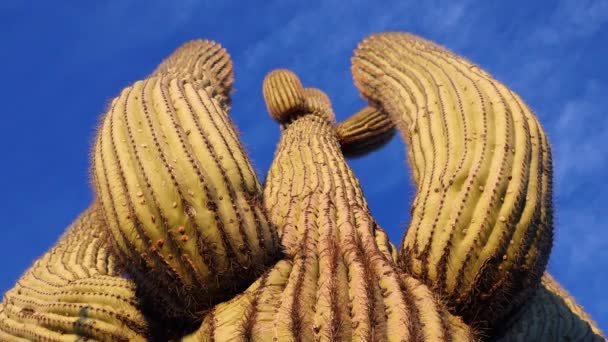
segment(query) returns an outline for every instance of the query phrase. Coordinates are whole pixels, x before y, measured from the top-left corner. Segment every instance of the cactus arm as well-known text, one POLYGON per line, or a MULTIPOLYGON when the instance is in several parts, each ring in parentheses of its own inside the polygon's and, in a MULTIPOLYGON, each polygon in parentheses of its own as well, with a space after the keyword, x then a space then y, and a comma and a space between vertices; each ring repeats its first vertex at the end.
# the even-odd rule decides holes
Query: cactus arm
POLYGON ((261 199, 262 189, 226 112, 232 81, 232 66, 228 53, 217 44, 209 41, 193 41, 177 49, 151 76, 128 87, 113 101, 99 128, 93 154, 93 171, 96 187, 111 234, 113 245, 123 267, 141 287, 144 296, 157 304, 156 310, 161 316, 176 322, 192 322, 200 318, 199 312, 247 287, 259 276, 279 253, 278 239, 263 211, 261 199))
POLYGON ((7 341, 20 340, 72 341, 82 338, 88 338, 101 341, 145 341, 149 333, 148 324, 140 311, 134 283, 121 277, 115 266, 114 258, 105 246, 107 236, 96 203, 75 220, 55 246, 44 255, 20 278, 15 286, 5 294, 0 310, 0 338, 7 341))
POLYGON ((343 153, 345 157, 350 158, 360 157, 380 148, 390 141, 395 132, 395 125, 388 115, 374 107, 367 106, 338 124, 336 127, 336 133, 343 153))
POLYGON ((532 341, 602 341, 606 340, 594 321, 589 316, 560 285, 550 274, 545 273, 540 286, 524 307, 509 318, 501 332, 497 333, 496 341, 506 342, 527 340, 532 341))
POLYGON ((396 123, 408 146, 407 152, 417 186, 412 218, 402 244, 399 257, 402 266, 448 300, 454 312, 463 315, 466 322, 481 326, 491 325, 524 300, 538 283, 546 265, 552 241, 551 202, 551 163, 549 147, 543 132, 535 117, 520 99, 504 86, 476 66, 432 43, 405 33, 387 33, 370 36, 360 44, 353 59, 353 71, 355 82, 364 97, 387 113, 396 123))

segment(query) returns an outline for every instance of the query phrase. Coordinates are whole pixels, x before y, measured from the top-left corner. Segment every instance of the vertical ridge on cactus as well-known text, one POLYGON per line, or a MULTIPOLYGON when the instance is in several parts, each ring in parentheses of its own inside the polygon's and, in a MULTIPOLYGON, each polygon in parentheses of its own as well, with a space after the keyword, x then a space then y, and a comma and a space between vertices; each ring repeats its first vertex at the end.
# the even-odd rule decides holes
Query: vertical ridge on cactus
POLYGON ((374 107, 367 106, 341 122, 336 127, 336 132, 344 155, 348 158, 360 157, 383 146, 390 141, 395 132, 395 125, 388 115, 374 107))
POLYGON ((231 92, 232 74, 230 58, 218 44, 206 41, 194 41, 176 50, 151 76, 128 87, 113 101, 99 129, 93 155, 95 185, 110 229, 114 248, 124 268, 135 280, 149 299, 157 304, 158 313, 181 322, 199 318, 198 312, 233 295, 253 282, 279 254, 276 232, 266 219, 261 200, 262 189, 225 110, 224 96, 231 92))
POLYGON ((107 235, 95 203, 75 220, 55 246, 34 263, 11 290, 6 293, 0 308, 0 337, 3 341, 24 340, 71 341, 86 338, 102 341, 145 341, 149 333, 148 324, 140 311, 134 282, 121 277, 116 267, 114 258, 104 245, 107 235))
POLYGON ((363 96, 394 120, 407 144, 407 152, 417 190, 412 209, 412 218, 402 244, 398 260, 403 267, 447 299, 455 313, 463 315, 466 322, 481 326, 491 325, 528 297, 539 282, 546 265, 552 242, 551 171, 550 150, 543 131, 535 117, 519 97, 476 66, 432 43, 406 33, 386 33, 371 36, 360 43, 353 59, 353 73, 356 84, 363 96))
POLYGON ((280 107, 287 112, 276 111, 270 114, 283 125, 281 138, 265 184, 264 201, 270 220, 279 230, 286 257, 242 294, 228 302, 217 305, 205 318, 199 331, 188 338, 194 340, 254 340, 301 341, 318 340, 326 341, 347 340, 432 341, 443 340, 468 341, 473 339, 470 329, 459 319, 449 314, 426 286, 409 276, 399 273, 392 255, 393 249, 385 234, 371 217, 357 180, 343 158, 336 136, 331 105, 325 94, 317 89, 303 88, 293 73, 281 70, 271 72, 264 81, 264 95, 269 111, 280 107), (274 86, 287 79, 291 81, 286 86, 274 86), (291 99, 288 106, 283 99, 291 99), (302 98, 300 103, 291 100, 302 98))
POLYGON ((548 274, 544 274, 541 285, 523 308, 519 310, 503 324, 503 329, 496 340, 502 342, 527 340, 532 341, 605 341, 605 337, 592 319, 556 281, 548 274))

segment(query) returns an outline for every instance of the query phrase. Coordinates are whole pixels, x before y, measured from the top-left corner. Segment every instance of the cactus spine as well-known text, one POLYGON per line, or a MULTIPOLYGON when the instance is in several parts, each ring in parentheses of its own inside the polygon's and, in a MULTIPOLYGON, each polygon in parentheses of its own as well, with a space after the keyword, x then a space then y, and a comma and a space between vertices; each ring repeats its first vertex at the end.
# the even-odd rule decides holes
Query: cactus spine
POLYGON ((5 341, 33 340, 56 341, 73 341, 85 338, 101 341, 145 341, 148 336, 148 324, 140 311, 134 283, 121 277, 117 269, 115 260, 104 245, 107 235, 95 204, 82 214, 69 228, 57 244, 44 255, 20 278, 15 286, 5 294, 4 300, 0 306, 0 340, 5 341))
POLYGON ((248 286, 262 273, 275 257, 279 247, 276 232, 269 224, 262 207, 261 197, 262 189, 226 112, 232 81, 232 66, 228 53, 217 44, 207 41, 193 41, 178 49, 149 77, 126 88, 112 103, 99 129, 93 155, 95 185, 110 229, 114 249, 126 271, 133 277, 147 297, 158 304, 159 314, 185 322, 199 317, 198 312, 248 286))
POLYGON ((551 175, 551 154, 545 135, 537 120, 518 96, 476 66, 432 43, 405 33, 385 33, 371 36, 360 43, 353 59, 354 79, 363 96, 386 111, 397 124, 408 145, 407 153, 417 187, 417 192, 412 208, 412 219, 402 244, 399 260, 402 267, 448 299, 455 313, 462 314, 466 321, 484 327, 501 318, 528 296, 537 285, 546 265, 552 242, 551 175))
POLYGON ((269 74, 264 82, 264 95, 270 114, 283 124, 282 136, 266 182, 264 201, 271 222, 278 227, 287 258, 276 265, 242 295, 228 302, 216 306, 205 319, 199 332, 190 338, 201 340, 248 340, 307 341, 362 340, 431 341, 449 339, 468 341, 472 338, 468 328, 439 304, 428 288, 412 278, 399 273, 391 255, 393 248, 370 215, 356 179, 342 156, 333 124, 334 116, 327 96, 318 89, 303 89, 296 75, 286 70, 278 70, 269 74))
POLYGON ((369 106, 362 109, 337 125, 336 132, 344 157, 351 158, 362 156, 383 146, 392 138, 395 132, 395 125, 388 115, 374 107, 369 106))

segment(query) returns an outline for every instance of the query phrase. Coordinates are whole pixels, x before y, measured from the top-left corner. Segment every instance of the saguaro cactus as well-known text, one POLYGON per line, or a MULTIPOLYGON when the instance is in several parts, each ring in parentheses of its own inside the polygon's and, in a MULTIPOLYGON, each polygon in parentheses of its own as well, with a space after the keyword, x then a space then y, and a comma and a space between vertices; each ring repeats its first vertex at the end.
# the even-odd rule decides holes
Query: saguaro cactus
POLYGON ((232 81, 232 68, 229 56, 218 44, 207 41, 193 41, 178 49, 151 76, 128 87, 113 101, 99 129, 94 150, 94 169, 95 184, 111 234, 114 250, 124 268, 140 286, 144 294, 157 304, 159 313, 166 317, 184 321, 199 317, 198 312, 230 296, 253 282, 279 253, 276 232, 269 224, 263 211, 261 197, 262 189, 226 112, 232 81))
POLYGON ((104 245, 107 235, 96 205, 92 205, 71 225, 55 246, 39 259, 18 281, 14 288, 7 292, 0 307, 0 341, 74 341, 86 338, 101 341, 145 341, 149 335, 148 324, 139 309, 139 302, 136 296, 136 286, 132 281, 122 278, 116 267, 116 260, 104 245))
POLYGON ((256 340, 265 341, 324 340, 384 340, 407 341, 471 340, 471 332, 459 319, 449 314, 426 287, 411 277, 399 273, 391 255, 392 247, 369 213, 357 181, 343 158, 333 124, 333 113, 328 99, 320 90, 303 89, 298 78, 287 70, 278 70, 269 74, 264 82, 264 96, 271 116, 282 124, 283 130, 279 145, 265 184, 264 200, 271 222, 281 229, 281 237, 287 259, 278 263, 243 294, 228 302, 217 306, 205 317, 202 327, 191 339, 206 340, 256 340))
POLYGON ((264 79, 263 92, 269 113, 281 126, 281 140, 262 190, 227 114, 233 81, 231 60, 222 47, 211 41, 192 41, 179 48, 147 78, 126 88, 111 104, 99 128, 93 153, 92 171, 98 200, 73 223, 54 248, 37 261, 5 296, 0 306, 0 341, 71 341, 83 339, 114 341, 178 338, 197 329, 184 340, 293 341, 323 340, 470 341, 477 337, 500 341, 581 339, 605 340, 596 325, 548 274, 541 279, 552 243, 551 200, 551 154, 540 124, 518 96, 474 65, 429 42, 408 34, 390 33, 371 36, 360 44, 352 63, 355 82, 370 105, 336 126, 330 99, 320 90, 303 87, 298 77, 288 70, 275 70, 264 79), (371 215, 356 178, 343 156, 358 156, 382 146, 392 136, 396 125, 405 139, 417 191, 410 224, 399 253, 371 215))
POLYGON ((388 113, 397 124, 408 145, 407 153, 417 187, 417 193, 412 208, 412 218, 400 251, 401 266, 448 299, 455 313, 462 314, 466 322, 482 326, 491 325, 528 297, 538 284, 545 267, 552 244, 551 157, 547 140, 536 118, 517 95, 474 65, 434 44, 408 34, 389 33, 370 36, 360 44, 353 59, 353 75, 362 95, 388 113))

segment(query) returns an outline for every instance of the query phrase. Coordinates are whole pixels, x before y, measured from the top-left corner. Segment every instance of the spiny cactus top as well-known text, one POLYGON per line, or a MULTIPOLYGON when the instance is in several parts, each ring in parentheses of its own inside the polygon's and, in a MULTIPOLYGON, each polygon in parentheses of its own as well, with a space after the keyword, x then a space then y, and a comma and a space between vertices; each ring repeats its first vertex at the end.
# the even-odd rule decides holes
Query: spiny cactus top
POLYGON ((194 41, 177 50, 151 76, 128 87, 113 101, 99 129, 93 154, 95 184, 111 234, 114 249, 125 269, 157 306, 161 314, 182 320, 199 316, 198 312, 248 286, 280 252, 276 232, 269 224, 263 211, 261 197, 262 189, 225 110, 232 83, 232 68, 229 56, 219 45, 208 41, 194 41))
POLYGON ((279 228, 287 259, 278 263, 242 295, 215 307, 205 318, 201 330, 189 338, 201 340, 312 341, 384 340, 407 341, 472 340, 471 332, 459 319, 449 314, 426 287, 411 277, 399 273, 393 259, 394 248, 370 215, 357 181, 343 158, 334 127, 334 117, 328 97, 318 89, 303 89, 297 77, 289 71, 279 70, 269 74, 264 82, 264 96, 271 116, 283 124, 282 136, 265 184, 264 201, 271 222, 279 228))
POLYGON ((412 206, 412 219, 400 251, 400 262, 403 268, 448 298, 455 312, 464 316, 467 322, 482 326, 496 321, 522 302, 537 286, 545 268, 552 243, 551 175, 552 171, 550 150, 545 136, 536 118, 518 96, 476 66, 434 44, 408 34, 389 33, 370 36, 360 44, 353 59, 353 72, 355 81, 363 96, 389 114, 398 125, 408 145, 407 153, 417 187, 417 193, 412 206))
POLYGON ((0 341, 74 341, 86 338, 101 341, 145 341, 148 336, 148 324, 140 311, 134 283, 121 277, 116 267, 115 259, 104 245, 107 235, 95 203, 75 220, 56 245, 37 261, 18 281, 14 288, 7 292, 0 307, 0 341))

